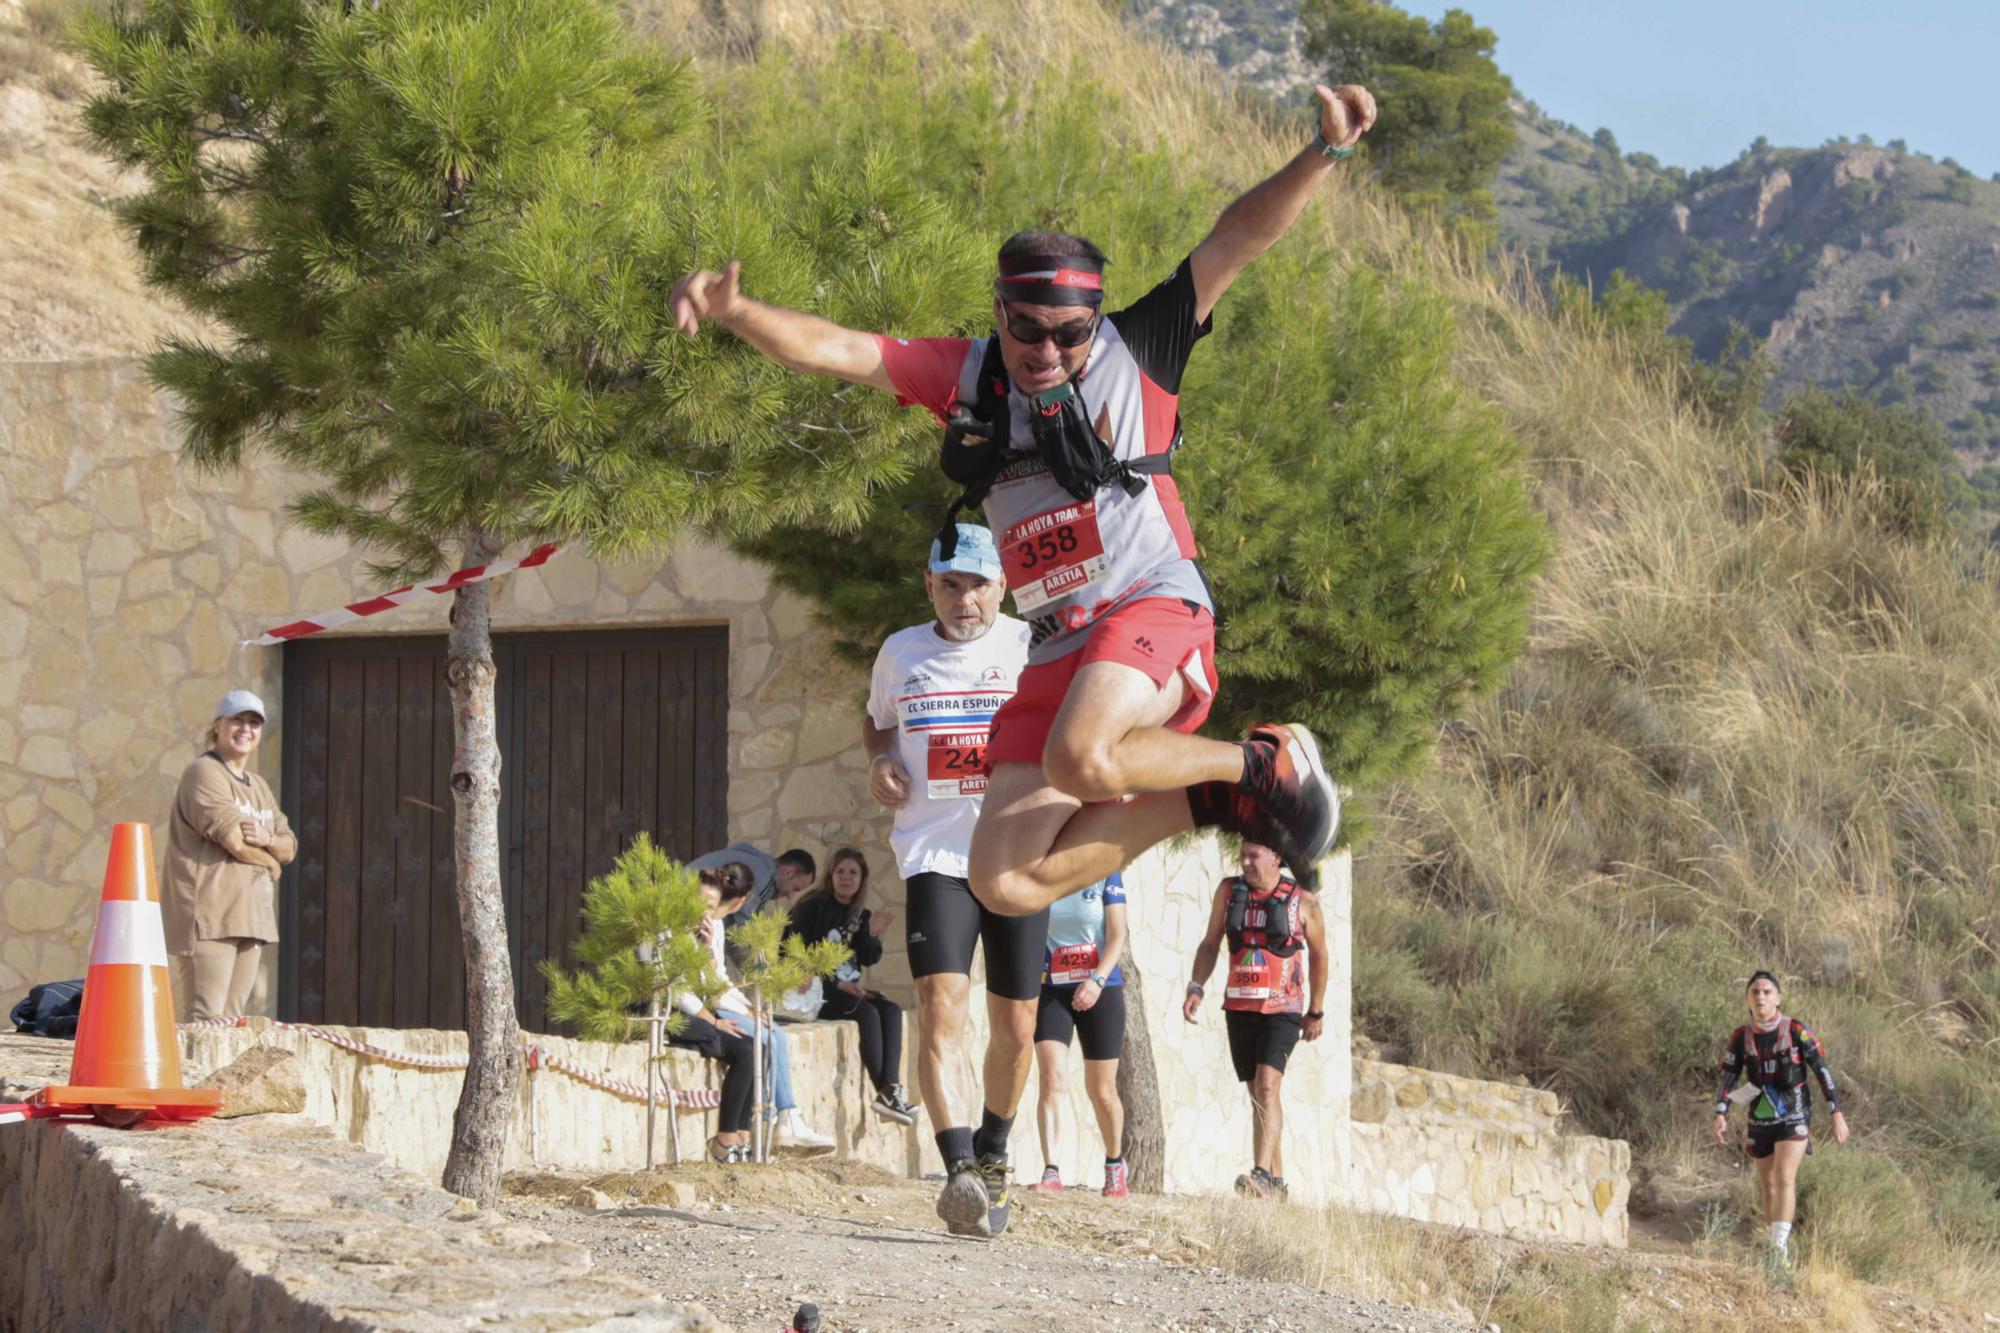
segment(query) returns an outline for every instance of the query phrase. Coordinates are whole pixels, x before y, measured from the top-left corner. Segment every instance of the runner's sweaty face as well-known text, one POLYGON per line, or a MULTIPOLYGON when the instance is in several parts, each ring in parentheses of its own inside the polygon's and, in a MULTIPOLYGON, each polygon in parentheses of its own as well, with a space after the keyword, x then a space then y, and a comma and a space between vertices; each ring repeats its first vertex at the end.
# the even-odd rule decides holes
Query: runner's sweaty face
POLYGON ((938 625, 944 637, 956 642, 971 642, 983 636, 991 627, 998 614, 1005 587, 1003 581, 965 572, 952 571, 941 574, 925 573, 925 585, 932 602, 938 625))
POLYGON ((1089 326, 1099 313, 1091 306, 1070 305, 1054 306, 994 300, 1003 363, 1016 387, 1028 396, 1047 391, 1072 378, 1085 364, 1094 343, 1094 336, 1073 347, 1062 347, 1052 338, 1044 336, 1032 344, 1015 337, 1015 329, 1078 329, 1089 326))
POLYGON ((1758 1022, 1769 1022, 1776 1018, 1780 1011, 1780 993, 1777 986, 1767 978, 1759 978, 1747 988, 1746 999, 1751 1016, 1758 1022))
POLYGON ((1243 879, 1254 889, 1265 890, 1275 887, 1280 879, 1281 862, 1273 850, 1262 845, 1246 841, 1242 845, 1240 857, 1240 868, 1243 879))

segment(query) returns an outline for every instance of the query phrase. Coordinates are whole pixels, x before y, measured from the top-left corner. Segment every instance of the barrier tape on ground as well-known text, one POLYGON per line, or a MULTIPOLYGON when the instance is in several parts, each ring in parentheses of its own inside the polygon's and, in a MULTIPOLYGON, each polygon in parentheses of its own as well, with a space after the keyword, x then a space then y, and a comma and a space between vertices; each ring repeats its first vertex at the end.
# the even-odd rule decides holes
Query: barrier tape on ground
POLYGON ((413 602, 449 595, 461 587, 545 563, 560 547, 561 543, 545 543, 519 559, 497 561, 486 565, 461 568, 440 582, 405 586, 356 603, 311 615, 294 622, 272 628, 257 637, 243 641, 243 646, 272 646, 327 630, 413 602))
MULTIPOLYGON (((311 1025, 272 1020, 274 1028, 301 1032, 356 1054, 413 1067, 444 1070, 467 1068, 470 1058, 402 1052, 360 1041, 340 1032, 311 1025)), ((547 1067, 594 1088, 644 1103, 648 1095, 644 1087, 589 1068, 524 1041, 518 1047, 529 1070, 547 1067)), ((671 1089, 652 1094, 655 1105, 688 1109, 712 1109, 720 1105, 720 1091, 671 1089)), ((229 1028, 249 1026, 247 1018, 193 1020, 179 1025, 184 1028, 229 1028)))

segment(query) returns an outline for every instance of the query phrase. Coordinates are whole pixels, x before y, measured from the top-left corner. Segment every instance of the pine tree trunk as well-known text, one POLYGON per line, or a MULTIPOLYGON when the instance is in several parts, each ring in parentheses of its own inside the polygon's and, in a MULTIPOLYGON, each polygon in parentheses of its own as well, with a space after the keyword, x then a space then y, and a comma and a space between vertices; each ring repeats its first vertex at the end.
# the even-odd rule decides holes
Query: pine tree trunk
POLYGON ((1124 983, 1127 1020, 1124 1045, 1116 1080, 1117 1091, 1124 1108, 1124 1152, 1128 1165, 1128 1184, 1132 1190, 1148 1193, 1162 1193, 1164 1180, 1165 1134, 1158 1077, 1145 1007, 1140 970, 1128 954, 1121 962, 1124 983))
MULTIPOLYGON (((500 753, 498 748, 489 582, 462 586, 455 594, 448 643, 447 678, 453 703, 454 751, 450 785, 453 793, 456 881, 465 963, 465 1012, 470 1061, 455 1115, 452 1139, 442 1183, 449 1190, 487 1207, 498 1199, 506 1138, 519 1080, 518 1023, 508 949, 499 854, 500 753)), ((501 545, 487 533, 474 531, 466 540, 465 564, 485 564, 497 556, 501 545)))

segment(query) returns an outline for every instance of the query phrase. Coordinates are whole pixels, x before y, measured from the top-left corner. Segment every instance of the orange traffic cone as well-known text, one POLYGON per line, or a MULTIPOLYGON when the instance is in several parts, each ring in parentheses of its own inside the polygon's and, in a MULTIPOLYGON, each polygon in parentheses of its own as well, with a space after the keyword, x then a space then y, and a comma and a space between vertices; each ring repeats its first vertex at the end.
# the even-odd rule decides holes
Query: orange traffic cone
POLYGON ((143 823, 115 824, 82 1004, 69 1086, 45 1087, 29 1103, 67 1114, 87 1113, 114 1127, 131 1127, 150 1117, 167 1121, 190 1121, 214 1114, 222 1106, 219 1089, 187 1089, 182 1085, 169 970, 158 889, 154 878, 149 826, 143 823))

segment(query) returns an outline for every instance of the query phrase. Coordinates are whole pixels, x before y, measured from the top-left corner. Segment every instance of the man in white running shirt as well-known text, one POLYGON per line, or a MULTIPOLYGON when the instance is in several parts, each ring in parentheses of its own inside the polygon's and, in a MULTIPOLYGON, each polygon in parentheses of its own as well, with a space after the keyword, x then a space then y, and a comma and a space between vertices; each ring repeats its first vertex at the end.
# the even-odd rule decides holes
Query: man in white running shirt
POLYGON ((891 840, 905 882, 908 950, 917 990, 916 1078, 950 1176, 979 1174, 983 1190, 947 1191, 947 1198, 968 1197, 967 1206, 952 1213, 940 1200, 940 1212, 955 1233, 986 1236, 1004 1230, 1008 1216, 1006 1142, 1029 1073, 1048 915, 1000 916, 981 906, 967 881, 969 849, 988 780, 985 753, 993 717, 1013 696, 1028 653, 1028 624, 998 612, 1005 585, 991 532, 981 526, 959 524, 956 551, 946 559, 934 541, 924 581, 936 618, 891 635, 876 657, 863 736, 870 759, 871 792, 896 814, 891 840), (990 1033, 984 1064, 984 1105, 977 1134, 970 1126, 967 1106, 951 1107, 942 1076, 943 1059, 964 1037, 973 949, 984 940, 990 1033))

